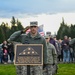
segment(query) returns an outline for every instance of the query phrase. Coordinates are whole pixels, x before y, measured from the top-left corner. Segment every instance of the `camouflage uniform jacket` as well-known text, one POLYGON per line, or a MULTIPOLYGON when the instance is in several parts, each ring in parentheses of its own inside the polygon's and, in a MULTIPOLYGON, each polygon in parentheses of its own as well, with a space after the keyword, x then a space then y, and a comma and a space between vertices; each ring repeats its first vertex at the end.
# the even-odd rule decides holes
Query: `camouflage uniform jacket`
POLYGON ((47 56, 45 64, 51 64, 55 63, 56 65, 57 61, 57 53, 55 48, 51 43, 47 43, 47 54, 46 58, 47 56))
POLYGON ((33 38, 32 38, 30 33, 26 34, 28 35, 24 34, 21 34, 21 31, 16 31, 18 32, 13 33, 8 40, 9 41, 14 41, 19 38, 21 43, 26 44, 43 44, 43 51, 44 55, 43 56, 45 62, 46 58, 45 60, 46 53, 45 55, 47 49, 46 42, 44 38, 45 37, 42 37, 39 33, 33 38))
POLYGON ((69 44, 74 50, 75 53, 75 38, 73 38, 70 42, 69 40, 69 44))

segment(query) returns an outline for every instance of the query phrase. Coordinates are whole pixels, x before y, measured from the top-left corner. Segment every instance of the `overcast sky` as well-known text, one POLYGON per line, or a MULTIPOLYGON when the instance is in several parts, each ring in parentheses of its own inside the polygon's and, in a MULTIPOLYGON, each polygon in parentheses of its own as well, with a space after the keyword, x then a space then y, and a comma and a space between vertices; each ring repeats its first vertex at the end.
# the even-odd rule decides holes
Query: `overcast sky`
POLYGON ((75 0, 0 0, 0 24, 2 21, 9 22, 10 22, 10 18, 13 16, 14 16, 19 19, 21 20, 19 21, 21 21, 23 25, 25 25, 29 24, 30 21, 35 20, 39 21, 39 24, 44 24, 45 26, 44 25, 44 30, 46 31, 50 29, 51 33, 52 32, 56 32, 58 29, 60 25, 61 20, 62 22, 62 17, 64 17, 66 23, 70 23, 68 24, 73 23, 74 25, 75 15, 74 17, 75 13, 75 0), (49 27, 50 25, 50 28, 49 27))
POLYGON ((11 17, 12 15, 16 15, 16 13, 19 14, 27 13, 28 14, 32 14, 47 13, 53 13, 51 14, 55 13, 68 12, 75 12, 75 0, 0 0, 0 17, 11 17))

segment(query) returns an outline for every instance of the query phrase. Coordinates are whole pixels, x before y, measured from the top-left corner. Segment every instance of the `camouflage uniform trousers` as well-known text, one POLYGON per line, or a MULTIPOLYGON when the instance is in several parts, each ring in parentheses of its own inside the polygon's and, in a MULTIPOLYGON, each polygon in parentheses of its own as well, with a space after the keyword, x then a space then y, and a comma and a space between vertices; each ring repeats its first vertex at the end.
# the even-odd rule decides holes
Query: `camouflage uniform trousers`
POLYGON ((52 75, 53 75, 57 74, 58 66, 57 65, 53 65, 52 70, 52 75))
POLYGON ((51 65, 46 65, 43 71, 43 75, 52 75, 52 70, 53 66, 51 65))
POLYGON ((73 55, 74 55, 73 63, 74 62, 75 64, 75 50, 73 55))
POLYGON ((16 71, 17 75, 27 75, 27 66, 22 66, 18 65, 17 67, 16 65, 16 71))
MULTIPOLYGON (((42 66, 30 66, 30 75, 43 75, 42 70, 42 66)), ((27 75, 27 66, 16 66, 17 75, 27 75)))

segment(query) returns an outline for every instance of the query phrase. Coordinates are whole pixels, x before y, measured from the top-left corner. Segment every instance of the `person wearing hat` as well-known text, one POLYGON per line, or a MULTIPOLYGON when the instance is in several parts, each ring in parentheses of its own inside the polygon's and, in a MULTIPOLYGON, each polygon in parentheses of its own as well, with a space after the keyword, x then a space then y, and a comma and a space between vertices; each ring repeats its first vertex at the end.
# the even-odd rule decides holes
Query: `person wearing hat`
MULTIPOLYGON (((25 28, 25 30, 18 31, 14 33, 9 37, 8 41, 13 41, 20 37, 20 41, 22 44, 43 44, 43 52, 44 52, 43 54, 44 54, 43 56, 43 59, 45 57, 45 54, 44 53, 45 53, 46 50, 47 50, 47 47, 46 47, 46 41, 45 41, 45 38, 40 35, 38 32, 38 22, 37 21, 30 22, 30 26, 28 26, 25 28), (26 30, 28 30, 30 28, 30 32, 28 34, 25 34, 26 30), (25 35, 24 34, 25 34, 25 35)), ((42 75, 43 73, 42 72, 43 72, 42 70, 43 70, 43 65, 42 66, 38 66, 38 65, 37 66, 34 66, 32 65, 30 66, 30 74, 27 73, 27 66, 18 66, 16 68, 17 69, 17 75, 42 75)), ((45 62, 43 61, 43 62, 45 62)))
POLYGON ((44 65, 44 70, 43 74, 46 75, 54 75, 52 74, 53 70, 53 65, 57 64, 57 53, 55 48, 54 45, 49 42, 50 38, 47 34, 45 37, 45 38, 47 46, 47 50, 46 54, 47 52, 46 57, 46 61, 44 63, 45 67, 44 65))

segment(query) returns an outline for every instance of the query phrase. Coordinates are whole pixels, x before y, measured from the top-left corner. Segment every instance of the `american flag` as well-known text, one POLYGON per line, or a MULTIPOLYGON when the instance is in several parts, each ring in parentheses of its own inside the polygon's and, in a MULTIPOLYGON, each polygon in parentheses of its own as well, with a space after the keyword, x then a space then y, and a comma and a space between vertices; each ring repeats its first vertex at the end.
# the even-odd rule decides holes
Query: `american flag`
POLYGON ((30 31, 30 30, 29 28, 26 32, 27 35, 30 31))
POLYGON ((40 25, 38 29, 38 31, 42 36, 46 35, 44 34, 43 25, 40 25))
MULTIPOLYGON (((40 25, 38 29, 38 31, 41 35, 42 36, 46 35, 45 34, 43 30, 43 25, 40 25)), ((27 35, 30 31, 30 30, 29 28, 26 32, 27 35)))

